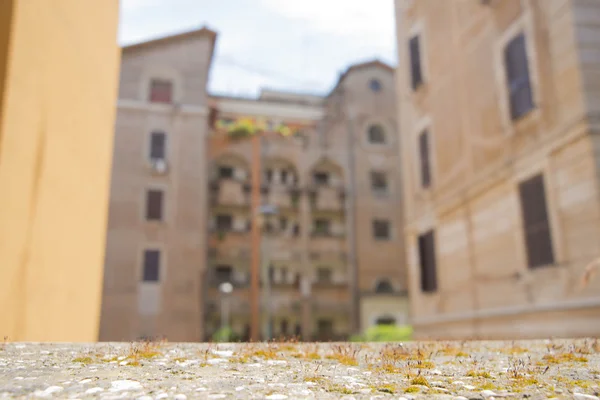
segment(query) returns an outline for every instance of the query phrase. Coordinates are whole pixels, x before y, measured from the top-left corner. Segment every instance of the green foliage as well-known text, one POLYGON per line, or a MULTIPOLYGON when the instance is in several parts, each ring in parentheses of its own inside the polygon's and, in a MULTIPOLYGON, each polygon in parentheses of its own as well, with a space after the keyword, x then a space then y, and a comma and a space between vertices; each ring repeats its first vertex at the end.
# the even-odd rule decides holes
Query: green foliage
POLYGON ((213 334, 212 339, 213 342, 235 342, 239 340, 239 339, 236 334, 231 328, 227 326, 228 327, 221 328, 213 334))
POLYGON ((401 326, 391 325, 377 325, 368 329, 365 334, 351 336, 349 341, 356 342, 400 342, 411 341, 413 330, 410 325, 401 326))

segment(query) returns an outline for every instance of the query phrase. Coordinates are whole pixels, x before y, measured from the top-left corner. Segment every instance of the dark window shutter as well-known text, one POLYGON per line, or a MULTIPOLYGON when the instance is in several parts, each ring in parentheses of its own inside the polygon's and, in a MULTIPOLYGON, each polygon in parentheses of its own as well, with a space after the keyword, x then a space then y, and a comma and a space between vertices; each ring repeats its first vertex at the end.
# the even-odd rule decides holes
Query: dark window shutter
POLYGON ((548 219, 544 180, 541 174, 523 182, 519 186, 520 197, 522 212, 525 240, 527 251, 528 267, 533 268, 554 264, 554 255, 550 227, 548 219))
POLYGON ((148 282, 158 282, 160 277, 159 271, 160 263, 160 250, 147 250, 144 252, 143 271, 143 281, 148 282))
POLYGON ((149 98, 150 102, 167 103, 172 103, 172 92, 173 86, 171 81, 159 79, 153 79, 150 84, 150 94, 149 98))
POLYGON ((429 149, 429 135, 428 131, 423 131, 419 136, 419 147, 420 161, 421 179, 421 183, 423 188, 428 188, 431 183, 430 158, 429 149))
POLYGON ((159 190, 148 190, 146 198, 146 216, 147 220, 162 220, 163 202, 163 192, 159 190))
POLYGON ((530 81, 529 71, 526 47, 526 40, 524 34, 521 34, 510 41, 505 50, 505 65, 508 84, 510 103, 511 118, 515 120, 523 116, 534 108, 532 92, 530 81))
POLYGON ((233 228, 233 219, 231 215, 217 215, 216 217, 216 221, 217 229, 220 231, 231 231, 233 228))
POLYGON ((231 266, 223 265, 218 265, 215 269, 215 278, 216 284, 227 283, 232 283, 233 274, 233 270, 231 266))
POLYGON ((421 61, 420 48, 420 40, 419 36, 415 36, 410 39, 409 46, 410 53, 411 73, 411 77, 412 87, 415 91, 423 82, 421 61))
POLYGON ((383 220, 374 220, 373 223, 373 235, 375 238, 380 240, 384 239, 389 239, 390 237, 390 226, 389 221, 383 220))
POLYGON ((437 290, 437 271, 435 252, 435 240, 433 231, 429 231, 418 238, 418 243, 421 275, 421 290, 424 292, 433 292, 437 290))
POLYGON ((166 156, 166 150, 165 146, 166 142, 166 136, 164 132, 154 132, 151 134, 150 153, 150 159, 159 159, 164 160, 166 156))

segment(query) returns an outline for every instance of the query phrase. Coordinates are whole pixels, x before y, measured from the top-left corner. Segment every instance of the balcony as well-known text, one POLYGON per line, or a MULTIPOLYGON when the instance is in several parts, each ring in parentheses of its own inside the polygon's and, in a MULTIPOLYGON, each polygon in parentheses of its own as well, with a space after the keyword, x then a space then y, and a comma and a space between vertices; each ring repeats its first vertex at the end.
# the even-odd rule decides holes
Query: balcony
POLYGON ((208 248, 208 260, 227 260, 231 261, 242 260, 250 260, 250 246, 246 244, 239 246, 228 246, 226 245, 220 246, 217 244, 208 248))
POLYGON ((347 263, 347 253, 344 251, 340 251, 326 250, 321 252, 317 251, 311 251, 309 254, 309 260, 313 262, 315 261, 328 262, 347 263))
POLYGON ((327 211, 343 211, 345 204, 345 190, 342 188, 324 185, 312 185, 307 190, 309 197, 312 210, 327 211))
POLYGON ((231 230, 221 230, 217 229, 212 231, 209 237, 209 247, 221 249, 235 249, 248 248, 251 243, 251 238, 249 230, 241 230, 237 231, 231 230))
POLYGON ((209 188, 211 206, 249 207, 250 203, 250 197, 247 183, 233 179, 218 179, 210 182, 209 188))
POLYGON ((292 187, 288 187, 281 185, 274 185, 269 187, 267 192, 263 194, 263 199, 265 203, 275 206, 281 209, 294 209, 298 208, 299 202, 299 190, 292 187))
POLYGON ((346 252, 346 247, 345 236, 343 233, 339 233, 323 232, 318 230, 312 231, 309 247, 309 251, 312 253, 317 253, 321 254, 330 253, 337 253, 346 252))

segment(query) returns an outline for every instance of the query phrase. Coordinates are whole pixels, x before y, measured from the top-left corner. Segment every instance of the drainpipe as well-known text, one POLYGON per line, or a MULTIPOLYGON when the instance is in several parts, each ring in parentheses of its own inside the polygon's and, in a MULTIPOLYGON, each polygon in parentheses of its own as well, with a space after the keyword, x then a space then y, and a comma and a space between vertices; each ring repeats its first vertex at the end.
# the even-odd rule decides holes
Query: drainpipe
POLYGON ((349 247, 348 256, 348 261, 351 270, 350 283, 352 297, 351 302, 351 329, 354 334, 360 333, 360 296, 358 284, 358 272, 356 250, 357 246, 356 233, 357 226, 356 219, 356 175, 355 166, 356 162, 355 157, 355 133, 353 124, 354 120, 354 116, 352 112, 348 113, 346 110, 342 110, 342 115, 347 125, 347 143, 348 165, 348 179, 346 201, 346 220, 348 243, 349 247))

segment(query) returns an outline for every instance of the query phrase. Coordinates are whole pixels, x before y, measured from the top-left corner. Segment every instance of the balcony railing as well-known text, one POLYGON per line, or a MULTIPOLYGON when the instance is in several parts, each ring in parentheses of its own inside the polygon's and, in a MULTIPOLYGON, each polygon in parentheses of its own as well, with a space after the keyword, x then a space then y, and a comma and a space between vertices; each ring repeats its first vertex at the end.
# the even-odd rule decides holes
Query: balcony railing
POLYGON ((210 203, 213 207, 218 205, 229 206, 248 207, 250 204, 250 194, 247 188, 248 184, 242 181, 231 179, 217 179, 209 182, 209 187, 210 203))

